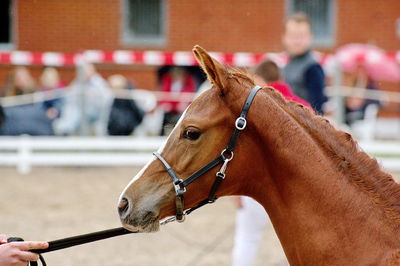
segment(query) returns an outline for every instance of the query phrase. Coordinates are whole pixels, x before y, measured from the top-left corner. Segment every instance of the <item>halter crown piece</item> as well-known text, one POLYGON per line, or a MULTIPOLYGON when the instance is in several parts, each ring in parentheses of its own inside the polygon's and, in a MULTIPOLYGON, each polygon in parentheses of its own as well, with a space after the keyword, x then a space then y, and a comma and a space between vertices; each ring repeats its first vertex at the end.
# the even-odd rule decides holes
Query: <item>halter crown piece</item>
POLYGON ((256 86, 252 88, 245 102, 239 117, 235 120, 235 128, 228 144, 218 157, 201 168, 186 179, 184 180, 178 177, 176 173, 164 158, 159 153, 155 152, 153 154, 161 161, 172 180, 176 195, 175 199, 176 209, 176 213, 174 217, 171 217, 161 222, 162 225, 173 221, 183 222, 185 220, 185 216, 188 215, 195 210, 207 204, 214 203, 216 200, 216 193, 221 183, 225 178, 225 174, 228 164, 234 157, 234 149, 241 131, 245 129, 247 125, 246 117, 254 98, 261 87, 256 86), (212 169, 219 164, 222 164, 221 168, 216 174, 216 178, 212 186, 208 197, 195 206, 186 210, 184 208, 184 194, 188 185, 212 169))

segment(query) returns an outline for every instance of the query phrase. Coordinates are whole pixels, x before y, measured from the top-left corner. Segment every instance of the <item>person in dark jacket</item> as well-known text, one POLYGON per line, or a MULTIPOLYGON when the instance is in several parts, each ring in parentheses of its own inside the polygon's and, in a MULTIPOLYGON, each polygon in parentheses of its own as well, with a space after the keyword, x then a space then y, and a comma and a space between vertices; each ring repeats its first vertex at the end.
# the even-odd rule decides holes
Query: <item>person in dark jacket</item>
POLYGON ((322 106, 327 99, 324 93, 325 81, 325 77, 324 72, 320 64, 313 58, 311 49, 312 39, 312 32, 311 23, 308 17, 303 13, 295 13, 286 20, 283 38, 283 43, 290 57, 288 64, 284 67, 283 74, 285 82, 289 84, 295 94, 311 104, 314 110, 319 114, 323 114, 322 106))
POLYGON ((5 116, 3 108, 0 103, 0 127, 1 129, 3 125, 5 120, 5 116))
POLYGON ((16 136, 24 134, 35 136, 48 136, 53 135, 52 124, 52 120, 48 118, 46 114, 46 110, 40 102, 35 104, 29 104, 17 106, 12 106, 4 108, 4 124, 0 128, 0 135, 11 136, 16 136))
POLYGON ((123 98, 116 98, 119 96, 126 96, 126 90, 132 90, 133 88, 123 75, 113 75, 108 78, 109 85, 112 89, 114 96, 116 96, 113 101, 110 112, 107 129, 109 135, 130 135, 133 131, 142 121, 145 113, 136 103, 133 99, 123 98))

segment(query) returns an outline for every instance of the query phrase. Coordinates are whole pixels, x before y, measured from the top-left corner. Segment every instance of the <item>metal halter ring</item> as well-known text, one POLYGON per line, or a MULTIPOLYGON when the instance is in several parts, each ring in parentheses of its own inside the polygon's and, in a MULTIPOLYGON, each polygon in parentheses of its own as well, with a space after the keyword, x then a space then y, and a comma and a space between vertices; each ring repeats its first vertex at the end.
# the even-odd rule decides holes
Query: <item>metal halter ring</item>
POLYGON ((239 130, 244 130, 247 124, 247 122, 245 118, 243 117, 238 117, 236 121, 235 122, 235 127, 239 130), (240 126, 240 122, 242 122, 242 126, 240 126))
POLYGON ((178 179, 176 183, 174 183, 174 187, 177 195, 181 195, 186 192, 186 187, 182 186, 181 185, 183 181, 182 179, 178 179))
POLYGON ((224 161, 230 161, 232 160, 234 156, 234 152, 233 151, 229 151, 226 149, 224 149, 221 153, 221 154, 224 158, 224 161), (229 154, 228 155, 228 156, 225 155, 229 154))

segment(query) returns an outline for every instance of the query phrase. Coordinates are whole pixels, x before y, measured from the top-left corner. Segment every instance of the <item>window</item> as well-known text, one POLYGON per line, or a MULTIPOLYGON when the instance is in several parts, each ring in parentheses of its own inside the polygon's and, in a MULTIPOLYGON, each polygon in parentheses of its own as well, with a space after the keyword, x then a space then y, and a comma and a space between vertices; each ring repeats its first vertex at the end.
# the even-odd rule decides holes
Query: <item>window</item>
POLYGON ((314 44, 318 46, 332 46, 334 43, 334 0, 289 0, 289 4, 288 8, 290 14, 297 12, 302 12, 306 13, 309 17, 311 21, 313 30, 314 40, 314 44))
POLYGON ((0 49, 11 49, 12 47, 12 17, 11 13, 12 9, 12 0, 1 0, 0 3, 0 49))
POLYGON ((165 0, 125 0, 123 22, 123 43, 129 45, 144 45, 149 46, 153 45, 157 46, 165 44, 165 0))

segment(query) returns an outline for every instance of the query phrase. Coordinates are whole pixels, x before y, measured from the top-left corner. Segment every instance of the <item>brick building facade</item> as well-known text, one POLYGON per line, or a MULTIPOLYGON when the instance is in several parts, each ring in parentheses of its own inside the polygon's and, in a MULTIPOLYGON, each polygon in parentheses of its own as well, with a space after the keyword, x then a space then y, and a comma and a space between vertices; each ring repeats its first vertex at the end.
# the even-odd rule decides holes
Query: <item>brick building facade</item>
MULTIPOLYGON (((124 26, 129 0, 87 0, 83 1, 73 0, 56 1, 50 0, 10 0, 12 15, 10 25, 12 30, 10 41, 12 49, 42 52, 46 51, 75 52, 89 49, 112 50, 137 50, 188 51, 197 43, 211 51, 236 52, 277 52, 282 50, 281 44, 282 26, 285 17, 293 6, 303 1, 287 0, 253 0, 249 1, 231 0, 194 0, 190 1, 174 0, 151 0, 152 4, 162 2, 162 14, 163 38, 162 43, 135 44, 124 42, 124 26)), ((397 50, 400 46, 400 41, 395 32, 396 21, 400 16, 400 0, 321 0, 317 2, 328 4, 330 20, 328 25, 332 30, 329 43, 315 46, 318 51, 330 52, 340 45, 354 42, 365 43, 372 43, 386 50, 397 50)), ((122 73, 134 81, 139 88, 153 89, 157 87, 156 67, 148 66, 131 66, 99 65, 99 71, 105 76, 115 73, 122 73)), ((63 66, 60 70, 63 79, 68 82, 74 77, 74 68, 63 66)), ((0 81, 4 80, 11 67, 2 65, 0 69, 0 81)), ((36 77, 40 74, 42 67, 30 67, 36 77)))

